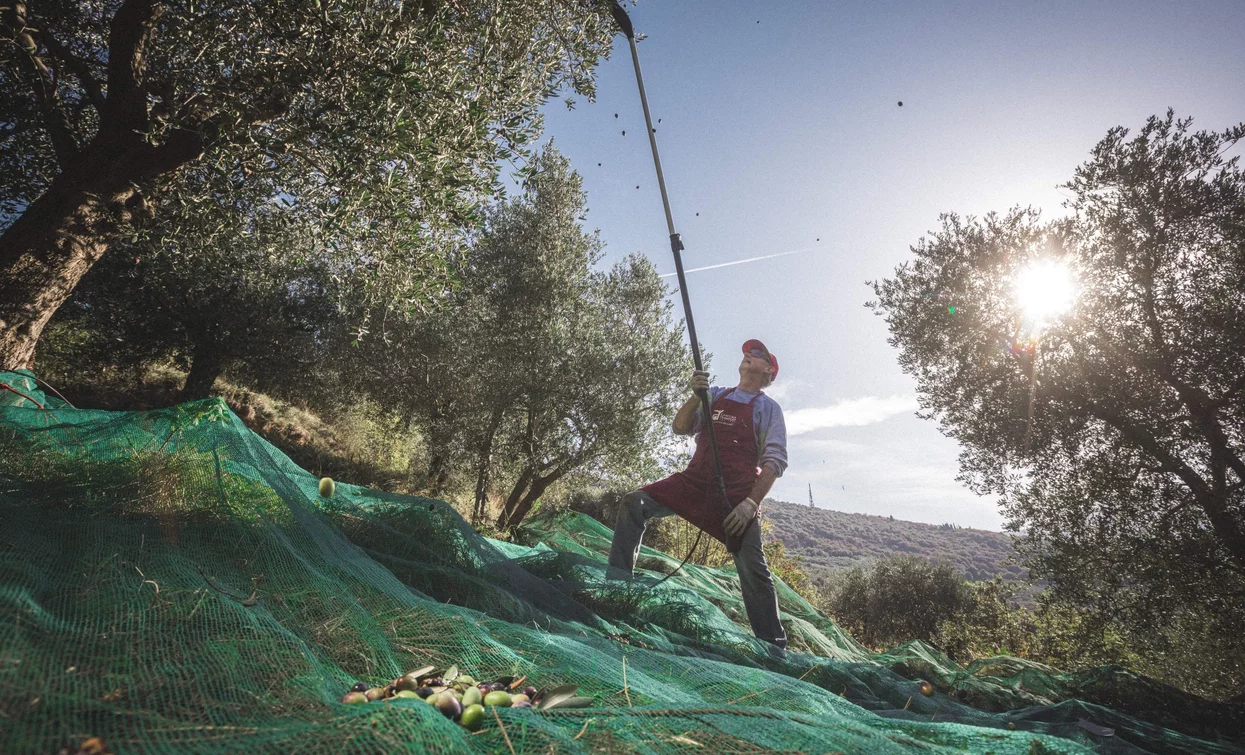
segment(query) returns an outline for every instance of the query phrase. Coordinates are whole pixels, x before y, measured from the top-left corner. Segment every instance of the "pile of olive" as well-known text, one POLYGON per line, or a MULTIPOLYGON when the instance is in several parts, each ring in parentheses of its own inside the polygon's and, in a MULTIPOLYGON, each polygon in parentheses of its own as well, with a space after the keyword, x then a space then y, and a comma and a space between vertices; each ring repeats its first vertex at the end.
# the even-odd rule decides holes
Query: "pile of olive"
POLYGON ((350 704, 383 701, 395 699, 420 699, 436 708, 446 717, 473 731, 479 729, 484 720, 484 708, 489 707, 536 708, 544 710, 562 707, 588 707, 594 702, 591 697, 576 696, 576 685, 563 685, 542 691, 530 685, 524 686, 525 677, 501 677, 492 682, 482 682, 462 673, 454 666, 437 676, 436 667, 428 666, 399 677, 384 687, 370 687, 364 683, 357 683, 341 698, 340 702, 350 704))

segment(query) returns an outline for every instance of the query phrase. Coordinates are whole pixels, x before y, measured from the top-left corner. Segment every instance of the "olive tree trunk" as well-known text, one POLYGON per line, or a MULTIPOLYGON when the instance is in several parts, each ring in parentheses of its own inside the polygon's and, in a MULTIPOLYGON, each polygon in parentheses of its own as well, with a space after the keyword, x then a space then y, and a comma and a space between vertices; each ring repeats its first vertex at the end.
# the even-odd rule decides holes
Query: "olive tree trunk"
POLYGON ((196 344, 191 364, 191 368, 182 389, 181 400, 186 401, 207 398, 216 380, 224 370, 226 354, 219 344, 206 339, 196 344))
POLYGON ((42 196, 35 200, 0 237, 0 369, 19 369, 32 365, 36 343, 53 314, 66 301, 82 277, 108 249, 121 223, 128 221, 135 210, 142 211, 144 203, 134 184, 142 172, 124 154, 108 159, 86 161, 59 176, 42 196))
MULTIPOLYGON (((204 146, 199 132, 174 128, 162 143, 152 144, 144 139, 149 126, 145 47, 162 7, 154 0, 126 0, 117 9, 110 25, 106 99, 101 88, 91 93, 101 117, 98 131, 90 141, 80 146, 65 125, 64 105, 58 99, 54 69, 32 54, 23 58, 46 119, 60 171, 43 195, 34 200, 0 237, 0 369, 23 369, 33 364, 35 345, 51 317, 68 298, 85 273, 107 252, 122 226, 150 212, 139 188, 200 157, 204 146)), ((25 27, 24 6, 17 4, 21 17, 15 26, 25 27)))

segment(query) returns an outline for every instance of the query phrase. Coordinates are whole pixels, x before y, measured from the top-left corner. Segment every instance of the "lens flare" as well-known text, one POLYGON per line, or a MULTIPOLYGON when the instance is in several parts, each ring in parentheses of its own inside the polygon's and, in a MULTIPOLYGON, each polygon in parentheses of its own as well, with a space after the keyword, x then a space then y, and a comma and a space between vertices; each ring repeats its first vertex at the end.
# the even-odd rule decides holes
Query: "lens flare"
POLYGON ((1017 275, 1015 283, 1016 301, 1026 316, 1038 322, 1048 321, 1068 310, 1071 306, 1074 298, 1075 287, 1072 275, 1067 265, 1056 262, 1034 262, 1017 275))

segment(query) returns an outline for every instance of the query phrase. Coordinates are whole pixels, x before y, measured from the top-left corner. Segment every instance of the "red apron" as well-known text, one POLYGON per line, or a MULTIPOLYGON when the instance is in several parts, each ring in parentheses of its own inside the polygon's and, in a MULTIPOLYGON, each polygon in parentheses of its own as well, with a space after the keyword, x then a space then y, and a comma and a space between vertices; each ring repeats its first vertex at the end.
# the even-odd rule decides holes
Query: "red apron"
POLYGON ((759 458, 753 423, 753 404, 761 394, 746 403, 731 400, 727 397, 736 389, 731 388, 721 394, 712 405, 713 425, 721 459, 723 475, 730 507, 724 507, 715 485, 712 452, 706 432, 698 433, 694 455, 686 470, 640 488, 658 502, 723 543, 728 542, 723 521, 731 509, 750 494, 759 473, 757 466, 759 458))

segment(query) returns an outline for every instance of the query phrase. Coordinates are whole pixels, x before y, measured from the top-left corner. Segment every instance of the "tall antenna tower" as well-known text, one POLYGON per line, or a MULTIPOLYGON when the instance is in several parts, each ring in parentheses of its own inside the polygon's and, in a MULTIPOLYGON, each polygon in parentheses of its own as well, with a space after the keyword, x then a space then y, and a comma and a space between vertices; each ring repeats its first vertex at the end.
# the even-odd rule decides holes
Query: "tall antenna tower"
POLYGON ((813 494, 811 488, 811 482, 809 485, 809 507, 814 508, 813 494))

